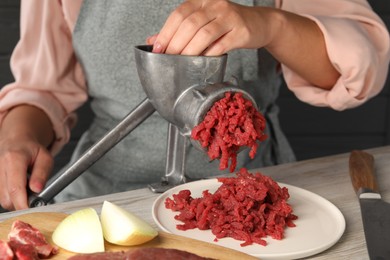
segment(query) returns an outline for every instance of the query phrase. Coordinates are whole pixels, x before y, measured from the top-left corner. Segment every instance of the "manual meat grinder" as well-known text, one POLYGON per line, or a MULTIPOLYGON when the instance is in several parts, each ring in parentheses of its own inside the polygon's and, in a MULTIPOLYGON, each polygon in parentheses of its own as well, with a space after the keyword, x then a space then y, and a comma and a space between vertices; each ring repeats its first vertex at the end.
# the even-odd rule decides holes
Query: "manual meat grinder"
POLYGON ((110 131, 91 147, 73 164, 66 169, 39 194, 34 194, 29 197, 30 207, 45 205, 114 146, 152 114, 156 111, 169 122, 167 141, 167 157, 165 174, 162 178, 160 183, 150 184, 150 189, 154 192, 163 192, 172 187, 186 182, 185 172, 186 158, 186 148, 189 144, 188 139, 199 150, 205 152, 204 148, 198 142, 190 138, 192 128, 202 122, 205 115, 215 102, 224 97, 224 92, 240 92, 257 107, 255 102, 249 94, 237 86, 235 80, 223 82, 227 59, 227 54, 220 56, 191 56, 160 54, 152 53, 152 46, 135 46, 135 59, 140 82, 147 97, 110 131))

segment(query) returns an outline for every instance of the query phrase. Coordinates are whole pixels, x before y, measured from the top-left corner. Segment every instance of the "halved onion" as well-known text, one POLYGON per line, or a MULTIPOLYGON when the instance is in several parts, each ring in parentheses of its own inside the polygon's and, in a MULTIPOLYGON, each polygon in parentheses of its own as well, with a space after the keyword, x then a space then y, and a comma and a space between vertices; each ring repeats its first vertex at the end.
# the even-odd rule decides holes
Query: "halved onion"
POLYGON ((125 246, 141 244, 151 240, 158 235, 158 232, 149 224, 135 215, 124 209, 108 201, 104 201, 101 212, 101 221, 103 232, 104 237, 108 242, 119 245, 125 245, 125 246))
POLYGON ((76 253, 87 253, 104 252, 105 249, 102 228, 99 217, 95 209, 91 208, 86 208, 81 210, 80 210, 73 213, 61 221, 54 231, 52 235, 53 242, 58 246, 66 250, 76 253))

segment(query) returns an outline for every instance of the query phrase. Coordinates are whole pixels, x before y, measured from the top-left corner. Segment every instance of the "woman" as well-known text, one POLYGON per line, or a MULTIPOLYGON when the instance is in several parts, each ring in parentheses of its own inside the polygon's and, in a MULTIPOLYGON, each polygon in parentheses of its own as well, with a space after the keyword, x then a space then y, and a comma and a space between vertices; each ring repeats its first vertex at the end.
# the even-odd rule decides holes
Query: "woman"
MULTIPOLYGON (((118 0, 112 1, 81 0, 41 1, 22 1, 21 18, 21 38, 12 56, 12 67, 16 81, 4 87, 0 93, 1 130, 0 135, 0 205, 9 210, 27 208, 26 186, 39 194, 49 177, 54 156, 69 139, 69 133, 76 120, 74 111, 90 97, 94 118, 91 126, 81 139, 72 157, 73 162, 146 97, 138 81, 132 48, 144 41, 154 45, 154 52, 159 53, 191 55, 219 55, 228 51, 229 55, 226 77, 237 76, 240 85, 250 91, 267 120, 267 133, 270 138, 261 144, 254 160, 250 160, 246 154, 241 153, 238 167, 252 168, 293 161, 294 155, 280 128, 277 117, 278 111, 275 101, 278 95, 281 71, 289 87, 301 101, 317 106, 328 106, 339 111, 360 105, 381 91, 386 77, 389 59, 389 36, 385 26, 366 1, 306 0, 263 0, 230 2, 221 0, 158 1, 154 0, 138 1, 118 0), (30 175, 27 182, 27 171, 30 175)), ((154 114, 138 127, 56 197, 58 201, 71 200, 143 187, 149 183, 158 182, 164 169, 166 152, 167 121, 154 114)), ((217 162, 209 163, 203 154, 192 149, 187 157, 187 176, 197 178, 219 174, 217 162)))

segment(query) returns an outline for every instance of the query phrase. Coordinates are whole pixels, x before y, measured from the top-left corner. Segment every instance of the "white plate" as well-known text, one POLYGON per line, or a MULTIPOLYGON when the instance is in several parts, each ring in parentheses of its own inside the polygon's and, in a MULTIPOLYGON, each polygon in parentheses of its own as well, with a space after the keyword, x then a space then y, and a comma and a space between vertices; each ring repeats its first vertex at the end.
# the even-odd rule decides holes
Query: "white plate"
POLYGON ((263 246, 256 244, 243 247, 240 246, 241 241, 230 238, 225 238, 214 241, 215 236, 208 230, 193 229, 185 231, 178 230, 175 225, 183 223, 174 219, 174 216, 178 214, 169 209, 165 209, 165 199, 182 190, 187 189, 191 191, 191 196, 195 198, 202 196, 202 191, 208 189, 212 194, 222 184, 215 179, 210 179, 192 182, 177 186, 167 191, 158 197, 153 205, 152 212, 153 218, 157 225, 164 231, 170 233, 204 241, 240 251, 265 260, 272 259, 294 259, 301 258, 313 255, 323 251, 334 245, 340 238, 344 232, 345 228, 345 219, 339 209, 327 200, 318 195, 303 189, 290 185, 279 183, 280 186, 288 188, 290 195, 288 202, 293 207, 293 213, 299 217, 294 221, 296 227, 285 229, 285 238, 281 240, 276 240, 266 236, 267 245, 263 246))

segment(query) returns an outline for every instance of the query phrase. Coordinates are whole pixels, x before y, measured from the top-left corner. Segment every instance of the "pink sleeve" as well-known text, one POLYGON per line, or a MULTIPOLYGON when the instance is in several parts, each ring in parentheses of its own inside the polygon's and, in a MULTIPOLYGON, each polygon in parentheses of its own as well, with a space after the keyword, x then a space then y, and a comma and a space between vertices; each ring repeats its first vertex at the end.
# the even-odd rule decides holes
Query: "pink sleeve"
POLYGON ((75 56, 72 45, 72 33, 81 3, 80 0, 57 1, 49 0, 22 0, 21 5, 20 39, 12 54, 11 61, 11 68, 16 81, 3 87, 0 92, 0 123, 10 108, 22 104, 29 104, 40 108, 46 113, 52 122, 56 136, 56 139, 50 151, 55 155, 69 139, 71 127, 75 124, 76 116, 74 111, 87 100, 86 86, 82 70, 75 56))
POLYGON ((389 34, 383 22, 372 10, 368 3, 363 0, 351 0, 347 1, 333 0, 278 0, 276 5, 284 10, 305 16, 316 22, 324 34, 329 57, 335 68, 340 72, 341 76, 331 90, 327 91, 313 86, 287 67, 282 65, 284 75, 288 88, 301 100, 315 106, 328 106, 336 110, 342 110, 360 105, 380 92, 384 85, 387 75, 390 56, 389 47, 389 34))

